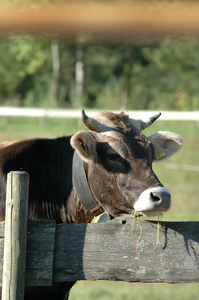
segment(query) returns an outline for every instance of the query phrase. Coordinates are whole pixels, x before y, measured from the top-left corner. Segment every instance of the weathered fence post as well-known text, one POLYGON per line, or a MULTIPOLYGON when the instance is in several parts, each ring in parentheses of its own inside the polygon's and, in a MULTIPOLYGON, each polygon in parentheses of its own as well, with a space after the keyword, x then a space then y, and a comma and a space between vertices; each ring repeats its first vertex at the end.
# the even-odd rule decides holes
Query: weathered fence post
POLYGON ((25 172, 18 171, 16 172, 10 172, 7 177, 6 211, 5 224, 4 258, 3 275, 2 300, 22 300, 24 297, 25 266, 26 260, 26 249, 27 227, 28 201, 29 179, 29 175, 25 172))

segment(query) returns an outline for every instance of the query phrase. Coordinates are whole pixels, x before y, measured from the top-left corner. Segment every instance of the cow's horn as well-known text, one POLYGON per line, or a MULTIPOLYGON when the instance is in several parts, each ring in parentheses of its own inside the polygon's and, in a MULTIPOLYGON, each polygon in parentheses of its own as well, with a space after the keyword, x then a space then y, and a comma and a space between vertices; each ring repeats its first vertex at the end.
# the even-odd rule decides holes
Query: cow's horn
POLYGON ((148 127, 152 124, 160 117, 161 113, 159 113, 151 117, 144 121, 145 120, 140 120, 141 129, 140 127, 140 129, 141 131, 148 127))
POLYGON ((89 130, 98 132, 102 132, 105 131, 105 126, 100 122, 93 118, 88 117, 85 112, 84 110, 81 111, 82 115, 82 120, 83 122, 89 130))
POLYGON ((91 125, 92 127, 93 119, 89 117, 88 117, 83 109, 82 110, 81 112, 82 116, 82 120, 85 125, 90 129, 91 125))

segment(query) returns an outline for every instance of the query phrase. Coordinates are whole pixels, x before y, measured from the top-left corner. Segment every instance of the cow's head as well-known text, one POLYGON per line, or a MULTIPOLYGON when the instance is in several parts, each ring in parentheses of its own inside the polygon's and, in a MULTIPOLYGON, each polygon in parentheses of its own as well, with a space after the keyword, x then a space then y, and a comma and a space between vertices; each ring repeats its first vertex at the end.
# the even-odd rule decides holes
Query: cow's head
POLYGON ((154 160, 161 160, 174 154, 182 146, 183 142, 182 138, 178 135, 174 133, 164 131, 160 131, 147 138, 141 131, 153 123, 158 118, 160 114, 154 116, 146 121, 130 119, 127 115, 122 112, 118 114, 109 112, 100 114, 95 119, 88 117, 82 110, 82 119, 84 123, 90 131, 81 131, 75 134, 71 140, 71 144, 78 154, 84 163, 89 185, 94 198, 102 208, 115 217, 126 214, 131 214, 133 210, 138 212, 146 216, 155 216, 168 210, 171 205, 171 196, 169 192, 161 183, 156 176, 152 169, 152 164, 154 160))

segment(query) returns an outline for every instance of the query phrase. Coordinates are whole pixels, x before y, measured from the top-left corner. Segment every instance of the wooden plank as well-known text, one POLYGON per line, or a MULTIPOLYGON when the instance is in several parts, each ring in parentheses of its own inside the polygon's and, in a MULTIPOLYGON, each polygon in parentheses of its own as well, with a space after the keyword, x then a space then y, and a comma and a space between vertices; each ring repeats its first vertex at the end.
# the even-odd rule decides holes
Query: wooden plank
MULTIPOLYGON (((27 241, 27 246, 26 271, 25 286, 48 286, 52 285, 53 265, 54 250, 54 246, 56 226, 55 220, 28 220, 27 241)), ((2 284, 3 254, 4 234, 4 224, 0 224, 0 287, 2 284)))
POLYGON ((55 248, 54 275, 54 281, 58 282, 62 281, 85 280, 120 280, 132 282, 166 282, 170 283, 189 282, 199 282, 199 222, 162 222, 157 246, 157 222, 137 221, 133 226, 133 221, 129 218, 118 218, 106 223, 92 224, 61 225, 57 227, 57 232, 55 248))
POLYGON ((16 5, 2 5, 0 8, 0 32, 7 32, 11 31, 48 32, 57 33, 66 37, 78 37, 79 34, 90 34, 94 37, 101 34, 104 39, 108 35, 110 43, 116 36, 118 40, 123 41, 126 36, 155 35, 173 34, 177 33, 184 34, 199 34, 199 19, 198 17, 199 5, 197 1, 189 3, 188 1, 176 4, 145 3, 135 2, 125 3, 112 1, 95 1, 83 3, 80 1, 75 3, 60 3, 45 5, 16 5))
POLYGON ((9 172, 7 178, 6 202, 5 229, 4 258, 3 276, 2 297, 3 300, 23 300, 24 298, 25 275, 26 253, 27 226, 28 204, 29 179, 29 175, 25 172, 9 172))
POLYGON ((27 249, 26 272, 26 286, 48 286, 52 285, 53 271, 54 249, 55 237, 56 225, 55 220, 28 220, 28 226, 27 249))
MULTIPOLYGON (((199 222, 160 222, 159 240, 157 246, 157 222, 137 221, 133 224, 132 218, 118 218, 105 223, 91 224, 68 224, 56 225, 53 220, 30 220, 28 227, 26 279, 26 285, 50 285, 54 282, 60 282, 82 280, 118 280, 130 282, 165 282, 172 283, 199 282, 199 222), (53 260, 53 250, 55 252, 53 260)), ((5 225, 0 225, 0 279, 2 275, 2 248, 3 240, 2 227, 5 225)))

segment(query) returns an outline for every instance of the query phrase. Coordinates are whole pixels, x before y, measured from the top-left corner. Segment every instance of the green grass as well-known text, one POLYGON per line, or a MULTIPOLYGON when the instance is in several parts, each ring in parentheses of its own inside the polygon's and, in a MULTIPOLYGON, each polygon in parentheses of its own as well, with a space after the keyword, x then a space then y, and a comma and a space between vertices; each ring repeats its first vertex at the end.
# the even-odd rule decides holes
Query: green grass
MULTIPOLYGON (((184 147, 174 156, 167 161, 154 164, 154 169, 158 177, 161 181, 170 191, 172 195, 172 207, 170 211, 164 214, 163 220, 184 221, 199 221, 199 172, 187 171, 182 168, 182 164, 199 165, 199 157, 198 153, 199 145, 199 124, 195 122, 167 122, 160 121, 144 131, 147 136, 152 134, 156 131, 161 130, 166 130, 173 131, 180 134, 184 140, 184 147), (167 168, 167 162, 178 164, 179 168, 172 170, 167 168)), ((90 282, 78 282, 73 288, 71 292, 70 300, 77 300, 81 299, 92 300, 125 300, 129 299, 150 300, 162 299, 167 300, 186 300, 188 299, 193 300, 198 299, 199 289, 199 284, 178 284, 174 285, 166 284, 144 284, 138 283, 110 282, 106 281, 90 282)), ((45 120, 45 124, 40 124, 39 119, 29 118, 9 118, 7 124, 0 118, 0 141, 7 140, 12 140, 35 137, 52 137, 71 134, 85 128, 78 119, 49 119, 45 120)))
POLYGON ((66 135, 70 135, 78 131, 83 127, 79 119, 44 119, 46 120, 35 118, 25 118, 9 117, 8 119, 0 118, 0 142, 5 140, 10 141, 20 139, 36 137, 44 137, 53 138, 59 136, 66 135))
POLYGON ((193 284, 177 284, 175 285, 159 283, 132 283, 120 282, 100 281, 92 282, 84 281, 79 282, 72 288, 69 299, 72 300, 86 299, 87 300, 132 300, 136 299, 143 300, 198 300, 199 286, 197 283, 193 284))

